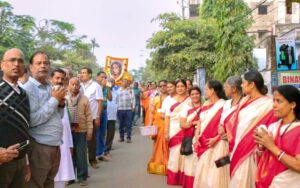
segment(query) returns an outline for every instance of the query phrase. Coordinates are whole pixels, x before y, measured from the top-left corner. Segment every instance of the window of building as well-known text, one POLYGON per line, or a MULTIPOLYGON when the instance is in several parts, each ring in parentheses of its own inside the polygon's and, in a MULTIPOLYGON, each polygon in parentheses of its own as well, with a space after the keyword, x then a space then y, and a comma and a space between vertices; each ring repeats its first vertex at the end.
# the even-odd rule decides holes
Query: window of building
POLYGON ((190 4, 189 7, 189 16, 192 17, 197 17, 199 14, 199 8, 198 10, 199 4, 190 4))
POLYGON ((267 30, 258 30, 258 35, 259 39, 260 39, 265 36, 268 32, 267 30))
POLYGON ((258 14, 261 15, 266 15, 268 12, 268 6, 266 5, 259 5, 258 8, 258 14))

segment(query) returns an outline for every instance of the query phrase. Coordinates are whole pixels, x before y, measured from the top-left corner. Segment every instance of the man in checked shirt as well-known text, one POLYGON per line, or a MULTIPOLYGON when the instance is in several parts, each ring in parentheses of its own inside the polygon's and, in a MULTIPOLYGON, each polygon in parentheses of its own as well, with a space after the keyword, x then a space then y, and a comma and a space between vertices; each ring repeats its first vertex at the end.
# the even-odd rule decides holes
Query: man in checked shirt
POLYGON ((126 131, 127 139, 127 143, 131 143, 131 139, 132 121, 132 116, 133 112, 135 109, 135 98, 130 88, 128 88, 129 84, 129 82, 127 79, 123 79, 122 82, 121 88, 118 90, 116 100, 118 108, 117 114, 119 122, 119 129, 120 137, 119 142, 124 142, 125 133, 126 131))

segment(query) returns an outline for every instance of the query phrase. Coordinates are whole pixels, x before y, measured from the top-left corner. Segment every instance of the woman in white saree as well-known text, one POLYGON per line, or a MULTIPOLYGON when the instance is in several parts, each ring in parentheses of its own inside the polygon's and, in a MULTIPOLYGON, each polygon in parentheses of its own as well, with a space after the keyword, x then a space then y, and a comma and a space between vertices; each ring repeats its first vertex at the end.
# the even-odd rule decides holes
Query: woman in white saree
MULTIPOLYGON (((191 101, 187 104, 185 106, 180 116, 180 126, 184 131, 184 138, 192 139, 194 136, 195 126, 198 124, 199 120, 199 116, 201 109, 201 91, 199 87, 192 87, 189 91, 189 95, 191 99, 191 101)), ((183 177, 182 184, 183 188, 192 188, 193 186, 197 157, 196 153, 191 153, 193 154, 186 155, 182 155, 183 177)))
POLYGON ((281 188, 286 187, 291 188, 295 188, 299 187, 300 179, 300 104, 300 91, 293 86, 287 85, 277 87, 279 88, 274 93, 274 115, 280 119, 280 120, 270 125, 268 130, 262 129, 263 128, 256 129, 254 137, 257 144, 257 153, 260 157, 257 173, 256 182, 256 188, 281 188))
POLYGON ((229 158, 230 152, 229 148, 233 149, 232 146, 229 147, 229 143, 232 143, 232 136, 231 132, 232 130, 230 122, 234 118, 233 114, 236 112, 238 105, 242 98, 242 90, 241 86, 242 80, 239 76, 232 76, 227 79, 224 85, 224 89, 226 96, 230 99, 225 102, 223 109, 219 126, 218 133, 222 139, 217 143, 213 149, 214 155, 214 159, 215 163, 219 163, 219 167, 214 169, 212 173, 213 177, 213 183, 214 183, 212 187, 217 188, 228 188, 230 180, 229 167, 229 160, 226 162, 221 162, 222 159, 229 158))
POLYGON ((187 94, 186 88, 187 88, 185 80, 181 79, 177 81, 176 82, 176 92, 177 94, 175 98, 174 98, 177 102, 171 106, 171 108, 167 110, 166 115, 168 117, 169 121, 168 126, 167 124, 166 130, 168 130, 169 144, 169 159, 167 167, 167 184, 172 185, 181 185, 182 183, 182 175, 181 162, 180 147, 184 136, 184 132, 180 127, 180 114, 183 108, 190 100, 187 94))
POLYGON ((230 172, 231 177, 230 184, 230 188, 255 188, 255 176, 256 168, 257 164, 255 156, 255 151, 256 145, 253 138, 254 131, 259 125, 263 124, 267 126, 276 121, 278 119, 273 116, 273 108, 272 110, 273 103, 272 99, 266 95, 268 91, 266 86, 264 85, 264 81, 262 75, 256 70, 252 70, 244 74, 242 86, 243 92, 246 96, 241 101, 235 115, 235 121, 232 128, 232 135, 234 139, 234 145, 233 149, 231 153, 230 172))
POLYGON ((199 126, 197 126, 195 138, 196 142, 195 146, 195 150, 199 158, 196 165, 194 184, 194 188, 203 188, 201 187, 209 188, 213 188, 213 172, 216 167, 214 161, 215 157, 214 156, 213 148, 218 141, 220 141, 220 137, 218 134, 218 125, 219 127, 222 112, 225 101, 225 95, 222 84, 218 81, 214 80, 211 80, 207 82, 205 90, 205 97, 207 100, 203 106, 200 113, 200 121, 199 126))

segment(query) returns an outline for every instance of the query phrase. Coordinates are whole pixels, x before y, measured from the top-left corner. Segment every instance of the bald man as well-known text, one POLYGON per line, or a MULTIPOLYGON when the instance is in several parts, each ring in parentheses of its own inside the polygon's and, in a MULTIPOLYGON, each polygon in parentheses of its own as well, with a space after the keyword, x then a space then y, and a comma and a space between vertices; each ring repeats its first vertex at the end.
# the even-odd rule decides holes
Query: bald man
MULTIPOLYGON (((3 72, 3 77, 0 78, 0 136, 0 164, 0 184, 2 188, 21 188, 25 187, 25 173, 26 161, 25 156, 28 149, 28 144, 22 145, 19 143, 27 143, 31 139, 28 132, 30 113, 29 100, 25 91, 18 86, 18 79, 24 72, 24 56, 21 50, 15 48, 6 51, 1 61, 1 69, 3 72)), ((27 182, 30 177, 26 176, 27 182)))

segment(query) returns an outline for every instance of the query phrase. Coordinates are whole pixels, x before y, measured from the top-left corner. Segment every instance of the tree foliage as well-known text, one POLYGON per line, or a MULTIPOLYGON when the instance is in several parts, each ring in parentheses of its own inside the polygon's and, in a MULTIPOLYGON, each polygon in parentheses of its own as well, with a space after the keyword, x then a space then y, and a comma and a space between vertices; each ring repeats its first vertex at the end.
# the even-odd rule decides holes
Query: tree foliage
POLYGON ((100 47, 100 46, 97 42, 95 38, 91 39, 91 41, 92 52, 94 55, 94 49, 100 47))
POLYGON ((243 0, 205 0, 200 9, 200 15, 199 19, 193 20, 185 20, 173 13, 160 15, 155 20, 160 22, 161 30, 155 33, 149 41, 147 47, 153 50, 151 54, 151 58, 147 65, 147 69, 151 74, 155 74, 157 78, 163 77, 169 79, 175 79, 181 77, 192 78, 197 68, 201 66, 206 68, 208 79, 216 79, 223 81, 228 77, 234 75, 240 75, 248 69, 256 67, 256 64, 252 56, 252 52, 254 45, 254 39, 247 35, 247 29, 252 25, 252 20, 248 15, 250 10, 243 0))
POLYGON ((0 4, 0 54, 2 55, 8 48, 19 47, 24 53, 27 56, 32 53, 32 50, 34 47, 33 33, 35 24, 34 22, 34 18, 30 16, 22 15, 14 15, 12 11, 12 7, 9 3, 1 1, 0 4))
POLYGON ((160 23, 162 30, 155 33, 149 41, 147 47, 153 50, 151 54, 151 58, 147 64, 150 70, 154 71, 156 75, 156 80, 162 78, 166 79, 187 78, 192 78, 197 68, 201 66, 208 67, 208 71, 211 71, 210 67, 215 64, 215 56, 214 52, 215 48, 214 43, 214 35, 216 30, 214 22, 210 20, 204 20, 200 21, 196 20, 182 20, 178 15, 170 13, 172 14, 163 14, 156 18, 160 23))
POLYGON ((99 67, 96 63, 96 58, 93 52, 95 48, 100 47, 95 38, 88 42, 88 38, 84 35, 78 36, 74 34, 76 29, 73 24, 57 20, 42 20, 38 22, 32 17, 27 15, 17 15, 13 13, 13 7, 8 3, 0 0, 0 55, 1 57, 6 50, 10 48, 19 48, 24 52, 26 61, 34 51, 41 50, 46 52, 53 61, 58 62, 62 62, 54 66, 61 67, 70 67, 74 72, 78 72, 81 67, 86 66, 95 69, 99 69, 99 67))
POLYGON ((254 47, 254 38, 247 35, 247 31, 251 25, 253 21, 249 15, 250 11, 249 7, 245 4, 243 0, 234 0, 230 1, 226 0, 205 0, 200 12, 201 16, 201 19, 212 19, 216 20, 217 25, 216 40, 216 52, 217 56, 216 63, 213 68, 214 70, 214 78, 224 81, 228 77, 234 75, 240 75, 248 69, 258 67, 252 55, 252 51, 254 47))

